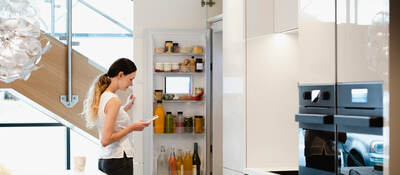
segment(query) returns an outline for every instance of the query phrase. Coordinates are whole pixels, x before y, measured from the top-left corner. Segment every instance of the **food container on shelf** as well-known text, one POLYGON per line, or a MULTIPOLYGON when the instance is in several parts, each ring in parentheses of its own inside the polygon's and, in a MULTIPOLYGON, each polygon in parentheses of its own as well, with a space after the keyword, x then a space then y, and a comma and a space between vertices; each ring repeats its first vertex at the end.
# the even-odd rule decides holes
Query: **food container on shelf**
POLYGON ((180 70, 179 63, 172 63, 171 68, 171 72, 179 72, 180 70))
POLYGON ((155 53, 159 54, 164 53, 165 48, 156 48, 155 51, 155 53))
POLYGON ((154 100, 157 101, 161 101, 163 98, 163 90, 155 90, 154 95, 154 100))
POLYGON ((196 54, 200 54, 203 53, 203 47, 201 46, 193 46, 192 53, 196 54))
POLYGON ((184 119, 184 132, 187 133, 192 133, 193 131, 193 118, 190 116, 185 116, 184 119))
POLYGON ((180 53, 192 53, 192 49, 194 48, 191 47, 181 47, 180 49, 180 53))
POLYGON ((200 115, 198 115, 194 117, 194 132, 197 133, 203 133, 204 131, 204 117, 200 115))
POLYGON ((155 72, 163 72, 164 68, 164 64, 162 63, 156 63, 155 66, 155 72))
POLYGON ((163 66, 163 71, 166 72, 171 72, 172 68, 172 67, 171 63, 164 63, 163 66))
POLYGON ((173 100, 175 96, 174 94, 164 94, 163 97, 164 100, 173 100))

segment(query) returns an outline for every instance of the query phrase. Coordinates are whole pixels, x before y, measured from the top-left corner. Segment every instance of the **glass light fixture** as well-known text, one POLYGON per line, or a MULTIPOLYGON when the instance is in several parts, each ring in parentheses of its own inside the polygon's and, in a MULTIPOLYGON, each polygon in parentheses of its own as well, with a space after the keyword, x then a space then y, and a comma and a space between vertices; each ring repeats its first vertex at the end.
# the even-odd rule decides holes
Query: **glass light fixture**
POLYGON ((43 48, 38 38, 41 34, 38 10, 34 6, 30 0, 0 0, 0 81, 8 83, 15 81, 13 80, 22 79, 26 80, 30 77, 31 72, 40 68, 38 64, 41 59, 42 54, 43 54, 50 49, 50 43, 47 39, 47 41, 43 48))

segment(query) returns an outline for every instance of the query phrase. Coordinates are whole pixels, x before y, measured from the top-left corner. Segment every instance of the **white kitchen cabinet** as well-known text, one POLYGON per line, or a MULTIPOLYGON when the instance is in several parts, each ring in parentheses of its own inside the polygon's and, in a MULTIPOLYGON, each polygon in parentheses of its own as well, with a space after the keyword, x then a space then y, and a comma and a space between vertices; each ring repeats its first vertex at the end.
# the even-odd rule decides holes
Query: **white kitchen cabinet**
POLYGON ((389 21, 389 15, 387 7, 388 0, 359 0, 355 2, 349 2, 345 0, 337 0, 337 13, 338 17, 337 22, 337 66, 338 82, 372 81, 383 81, 388 79, 388 45, 389 33, 388 29, 389 21))
POLYGON ((274 32, 273 23, 274 19, 273 15, 274 9, 273 0, 247 0, 245 1, 246 5, 246 20, 246 30, 247 38, 250 38, 264 35, 269 34, 274 32))
POLYGON ((335 0, 299 0, 299 23, 298 27, 299 41, 299 54, 300 58, 299 71, 299 84, 335 84, 335 62, 336 58, 335 27, 336 24, 335 19, 335 0))
POLYGON ((274 32, 277 33, 297 29, 298 23, 298 0, 274 0, 274 32))

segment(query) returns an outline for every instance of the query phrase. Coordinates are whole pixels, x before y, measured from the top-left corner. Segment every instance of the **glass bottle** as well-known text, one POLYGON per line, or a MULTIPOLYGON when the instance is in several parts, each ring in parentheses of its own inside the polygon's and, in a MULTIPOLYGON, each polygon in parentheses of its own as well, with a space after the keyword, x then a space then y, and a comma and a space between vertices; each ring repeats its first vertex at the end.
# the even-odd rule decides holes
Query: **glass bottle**
POLYGON ((159 155, 157 159, 157 175, 168 175, 168 167, 169 169, 168 163, 168 159, 166 151, 164 146, 161 146, 160 154, 159 155))
POLYGON ((200 171, 201 163, 200 158, 198 154, 198 144, 196 143, 194 143, 194 150, 192 159, 193 171, 193 175, 200 175, 200 171))
POLYGON ((173 133, 174 121, 174 117, 171 112, 167 112, 166 114, 165 121, 166 119, 165 124, 165 133, 173 133))
POLYGON ((183 133, 184 131, 184 120, 183 113, 184 112, 180 111, 178 112, 177 112, 176 127, 176 133, 183 133))
POLYGON ((164 125, 165 119, 164 110, 162 106, 162 101, 158 100, 160 101, 157 101, 157 105, 154 111, 154 115, 158 115, 159 116, 156 120, 155 118, 153 125, 154 125, 154 133, 159 133, 157 134, 164 133, 164 125))
POLYGON ((193 165, 192 164, 192 156, 191 158, 190 153, 189 149, 186 153, 186 155, 184 159, 184 175, 193 175, 192 172, 193 165))
POLYGON ((189 72, 195 72, 196 62, 195 58, 194 57, 193 55, 191 58, 190 64, 188 65, 190 65, 190 69, 191 71, 189 72))
POLYGON ((176 170, 177 162, 176 160, 174 148, 172 148, 172 151, 171 151, 168 163, 169 165, 169 175, 176 175, 175 172, 176 174, 176 170))
POLYGON ((178 154, 176 166, 177 166, 177 175, 183 175, 184 170, 183 166, 184 168, 183 163, 183 154, 181 149, 178 149, 178 153, 177 151, 178 154))

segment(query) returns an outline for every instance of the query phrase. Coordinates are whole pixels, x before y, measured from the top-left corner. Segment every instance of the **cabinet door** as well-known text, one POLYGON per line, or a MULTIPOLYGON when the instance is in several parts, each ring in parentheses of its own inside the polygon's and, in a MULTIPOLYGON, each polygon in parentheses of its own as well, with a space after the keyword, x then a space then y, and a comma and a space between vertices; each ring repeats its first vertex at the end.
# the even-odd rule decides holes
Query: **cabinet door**
POLYGON ((298 22, 298 0, 275 0, 274 3, 274 32, 282 32, 292 30, 297 28, 298 22))
POLYGON ((274 32, 273 25, 273 10, 274 12, 273 5, 273 0, 247 0, 246 2, 245 0, 246 6, 246 33, 248 38, 255 37, 272 33, 274 32))
POLYGON ((299 83, 317 83, 319 84, 324 83, 333 84, 335 81, 335 11, 335 0, 299 0, 299 45, 300 63, 299 72, 300 76, 299 83))
POLYGON ((389 16, 387 6, 390 0, 337 0, 337 13, 338 17, 337 22, 337 66, 338 82, 371 81, 381 81, 387 79, 388 67, 388 28, 389 16))

